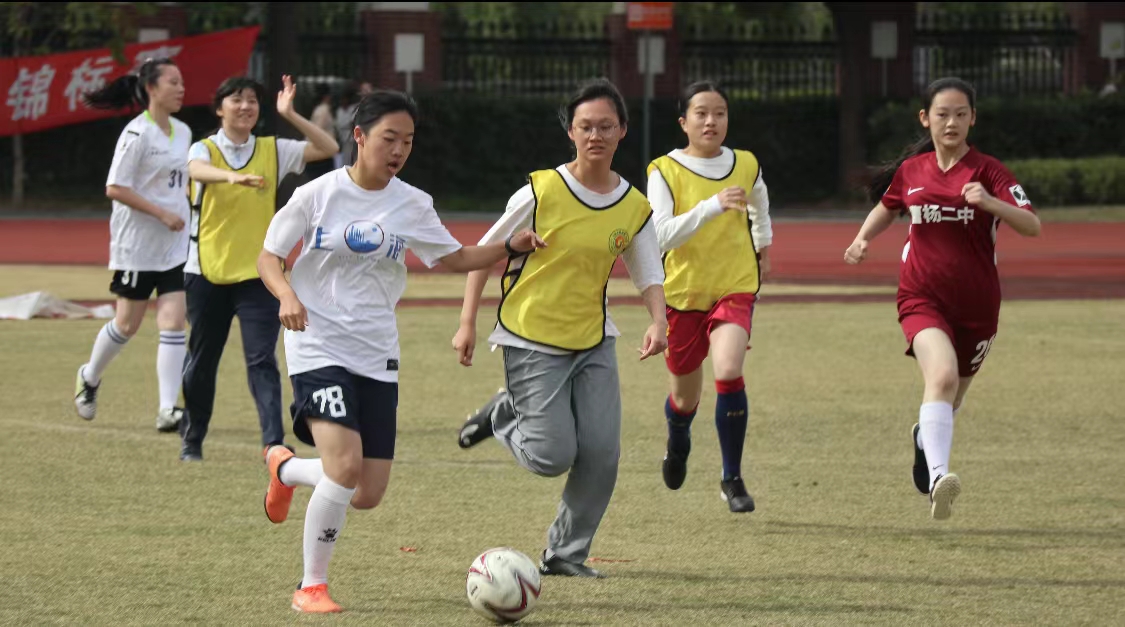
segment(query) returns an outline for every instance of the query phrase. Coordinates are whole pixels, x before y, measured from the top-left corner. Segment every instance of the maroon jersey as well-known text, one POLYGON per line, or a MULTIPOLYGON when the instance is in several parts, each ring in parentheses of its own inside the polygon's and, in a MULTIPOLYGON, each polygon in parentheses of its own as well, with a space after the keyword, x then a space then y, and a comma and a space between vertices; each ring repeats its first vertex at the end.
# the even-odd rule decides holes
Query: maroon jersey
POLYGON ((1030 201, 1010 171, 994 158, 970 148, 969 152, 947 172, 940 171, 935 152, 927 152, 908 159, 897 170, 890 186, 882 198, 882 203, 888 210, 908 212, 911 222, 900 268, 899 298, 925 299, 937 305, 948 317, 967 321, 995 319, 999 311, 1001 296, 995 256, 996 229, 1001 221, 991 214, 967 203, 962 194, 963 187, 970 182, 980 182, 991 195, 1002 201, 1033 212, 1030 201))

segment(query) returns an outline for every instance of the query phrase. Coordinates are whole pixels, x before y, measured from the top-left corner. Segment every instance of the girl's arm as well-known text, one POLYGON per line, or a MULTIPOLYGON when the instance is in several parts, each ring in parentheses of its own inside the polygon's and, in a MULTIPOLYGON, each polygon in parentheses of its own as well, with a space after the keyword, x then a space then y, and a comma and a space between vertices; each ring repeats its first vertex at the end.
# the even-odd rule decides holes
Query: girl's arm
POLYGON ((850 264, 858 264, 866 258, 868 243, 888 228, 894 222, 895 214, 889 210, 880 201, 871 212, 865 221, 855 239, 845 253, 845 261, 850 264))
POLYGON ((189 161, 188 172, 193 181, 206 184, 223 183, 237 184, 249 187, 258 187, 264 184, 264 178, 258 175, 248 174, 225 170, 216 167, 199 159, 189 161))
POLYGON ((172 231, 181 231, 185 225, 184 220, 175 214, 158 206, 142 197, 131 188, 117 185, 106 185, 106 197, 128 206, 133 209, 151 216, 159 220, 172 231))
POLYGON ((962 193, 968 203, 999 218, 1021 235, 1032 237, 1038 236, 1041 231, 1041 223, 1038 217, 1034 212, 1014 206, 990 194, 981 182, 972 182, 964 186, 962 193))
POLYGON ((332 156, 339 152, 339 146, 335 138, 302 116, 293 109, 293 100, 296 93, 296 88, 290 76, 286 75, 283 78, 283 90, 278 93, 277 106, 278 114, 292 125, 309 140, 309 144, 305 147, 304 158, 305 163, 322 160, 332 156))

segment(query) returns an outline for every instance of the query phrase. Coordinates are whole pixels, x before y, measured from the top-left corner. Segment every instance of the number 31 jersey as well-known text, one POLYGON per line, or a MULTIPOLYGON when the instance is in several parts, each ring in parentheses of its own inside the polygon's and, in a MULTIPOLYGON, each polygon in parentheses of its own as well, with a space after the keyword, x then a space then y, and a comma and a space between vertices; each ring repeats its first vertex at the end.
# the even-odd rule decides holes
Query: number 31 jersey
POLYGON ((165 134, 146 111, 129 122, 119 137, 106 183, 130 189, 152 204, 181 218, 186 227, 174 232, 157 218, 114 200, 110 224, 110 269, 136 271, 164 271, 186 263, 189 241, 189 203, 187 195, 187 158, 192 141, 190 127, 175 118, 170 118, 171 136, 165 134))
POLYGON ((938 166, 935 152, 928 152, 908 159, 897 170, 881 202, 888 210, 909 214, 910 226, 900 265, 899 298, 923 298, 932 302, 948 315, 961 320, 993 319, 998 315, 1001 297, 995 254, 996 234, 1000 219, 967 202, 962 192, 967 183, 979 182, 992 197, 1024 210, 1033 211, 1032 205, 1015 177, 996 159, 970 148, 969 152, 948 171, 942 172, 938 166))

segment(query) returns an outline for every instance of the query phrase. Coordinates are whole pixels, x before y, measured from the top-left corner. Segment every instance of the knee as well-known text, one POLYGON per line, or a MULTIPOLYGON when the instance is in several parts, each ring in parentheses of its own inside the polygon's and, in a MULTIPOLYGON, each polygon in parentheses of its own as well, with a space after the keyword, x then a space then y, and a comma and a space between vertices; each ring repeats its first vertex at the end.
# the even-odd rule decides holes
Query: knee
POLYGON ((566 447, 559 446, 549 449, 533 457, 529 466, 535 474, 546 477, 558 477, 568 472, 574 464, 576 453, 574 446, 566 447))
POLYGON ((183 310, 177 311, 172 308, 167 308, 158 311, 156 319, 157 326, 160 331, 168 331, 183 332, 186 327, 186 322, 183 310))
POLYGON ((688 414, 695 411, 700 402, 702 390, 688 389, 689 390, 679 389, 674 389, 670 394, 670 399, 673 405, 673 408, 677 413, 688 414))
POLYGON ((272 352, 263 351, 258 353, 250 353, 245 355, 247 367, 251 369, 264 368, 268 370, 277 370, 277 364, 275 356, 272 352))
POLYGON ((357 490, 350 504, 357 510, 368 510, 376 508, 380 504, 385 493, 385 488, 379 490, 365 491, 357 490))
POLYGON ((127 338, 132 338, 137 332, 139 328, 140 322, 139 320, 135 322, 130 319, 123 320, 119 319, 114 319, 114 327, 116 327, 117 331, 127 338))
POLYGON ((332 465, 332 474, 331 479, 336 483, 343 486, 357 486, 361 478, 363 465, 361 456, 348 457, 337 460, 332 465))
POLYGON ((714 365, 714 374, 716 382, 725 381, 731 381, 743 378, 742 364, 724 363, 716 361, 714 365))
POLYGON ((935 369, 926 380, 926 385, 933 394, 943 398, 954 399, 957 394, 959 386, 959 377, 956 365, 952 364, 935 369))

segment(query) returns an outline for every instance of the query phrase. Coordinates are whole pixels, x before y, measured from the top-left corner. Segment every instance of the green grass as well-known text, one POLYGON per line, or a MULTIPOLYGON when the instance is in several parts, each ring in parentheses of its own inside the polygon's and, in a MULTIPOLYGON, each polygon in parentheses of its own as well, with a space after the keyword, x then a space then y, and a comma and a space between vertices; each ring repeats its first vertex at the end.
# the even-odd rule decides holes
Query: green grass
MULTIPOLYGON (((660 477, 666 373, 660 361, 637 362, 634 350, 645 324, 637 306, 612 312, 625 334, 619 346, 625 414, 620 482, 592 551, 612 578, 602 581, 546 579, 539 609, 524 622, 529 625, 1111 624, 1125 617, 1125 504, 1119 484, 1125 470, 1121 363, 1125 302, 1097 302, 1013 302, 1004 305, 999 336, 958 420, 952 462, 966 488, 947 524, 929 520, 928 501, 912 488, 907 434, 916 417, 922 386, 912 361, 904 356, 892 305, 764 305, 755 316, 755 343, 746 369, 751 405, 746 476, 760 508, 750 515, 732 516, 718 497, 719 455, 709 411, 715 395, 708 377, 687 483, 678 493, 665 490, 660 477)), ((385 503, 373 512, 350 512, 330 572, 333 595, 348 611, 332 618, 298 617, 288 607, 301 569, 301 534, 308 489, 298 490, 289 522, 272 526, 261 513, 266 477, 260 454, 257 420, 245 381, 236 324, 222 365, 215 418, 201 465, 178 463, 178 438, 155 433, 155 331, 151 317, 107 373, 95 422, 78 420, 70 406, 74 371, 85 359, 100 322, 0 322, 0 420, 2 472, 0 625, 313 624, 481 625, 465 601, 464 574, 472 558, 488 547, 510 545, 534 557, 541 549, 564 481, 526 474, 492 441, 466 453, 453 444, 458 423, 502 382, 499 355, 482 348, 472 369, 458 367, 448 344, 458 314, 452 309, 401 309, 403 361, 397 459, 385 503)))

